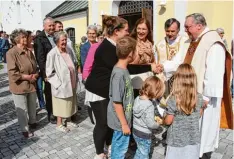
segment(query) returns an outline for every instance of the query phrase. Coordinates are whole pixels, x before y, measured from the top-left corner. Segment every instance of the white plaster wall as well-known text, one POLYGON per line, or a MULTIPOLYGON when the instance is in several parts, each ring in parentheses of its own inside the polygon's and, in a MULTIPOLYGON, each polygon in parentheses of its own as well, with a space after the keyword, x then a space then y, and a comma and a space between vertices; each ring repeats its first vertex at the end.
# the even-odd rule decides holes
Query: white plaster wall
POLYGON ((19 22, 17 10, 16 0, 13 0, 13 4, 11 1, 7 0, 1 0, 0 12, 2 25, 3 26, 3 30, 10 34, 14 29, 19 28, 24 28, 24 29, 33 31, 40 30, 43 28, 43 20, 46 14, 47 14, 64 1, 47 1, 39 0, 35 1, 31 0, 20 0, 20 15, 21 19, 20 22, 22 23, 17 23, 19 22), (10 7, 11 9, 8 8, 10 7))
POLYGON ((187 4, 187 0, 183 0, 185 1, 174 1, 174 5, 175 11, 174 10, 175 14, 175 18, 180 22, 180 34, 183 35, 187 35, 185 32, 184 28, 185 18, 187 15, 186 16, 187 4))

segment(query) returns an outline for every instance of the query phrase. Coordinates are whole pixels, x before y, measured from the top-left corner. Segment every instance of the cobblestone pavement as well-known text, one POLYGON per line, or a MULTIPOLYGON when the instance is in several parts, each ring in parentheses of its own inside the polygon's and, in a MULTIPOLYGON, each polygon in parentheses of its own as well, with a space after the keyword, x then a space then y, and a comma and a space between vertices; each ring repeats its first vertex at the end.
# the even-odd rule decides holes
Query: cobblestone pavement
MULTIPOLYGON (((6 66, 3 70, 0 71, 0 158, 8 159, 13 158, 17 158, 22 159, 26 158, 35 159, 43 158, 48 159, 64 159, 66 158, 91 159, 95 156, 95 150, 93 141, 93 137, 92 133, 93 127, 87 116, 87 110, 83 105, 84 97, 84 93, 81 93, 78 98, 78 104, 83 108, 78 114, 78 122, 81 127, 72 129, 70 133, 63 133, 56 131, 55 126, 47 122, 46 111, 40 111, 37 117, 39 126, 34 132, 34 137, 29 139, 25 139, 21 134, 17 121, 11 94, 9 90, 6 70, 6 66)), ((219 147, 212 155, 212 159, 229 159, 233 158, 233 130, 220 130, 220 142, 219 147)), ((153 143, 151 151, 151 155, 153 159, 163 159, 164 157, 165 146, 161 139, 161 134, 163 131, 163 129, 156 131, 153 139, 153 143)), ((126 156, 127 159, 133 158, 135 150, 130 148, 126 156)))

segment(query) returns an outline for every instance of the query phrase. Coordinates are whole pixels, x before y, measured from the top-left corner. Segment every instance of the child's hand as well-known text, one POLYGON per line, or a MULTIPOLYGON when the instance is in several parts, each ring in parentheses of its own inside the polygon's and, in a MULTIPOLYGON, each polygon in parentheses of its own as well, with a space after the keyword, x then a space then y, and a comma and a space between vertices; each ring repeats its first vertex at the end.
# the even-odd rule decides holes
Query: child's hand
POLYGON ((158 116, 155 116, 155 120, 158 124, 162 125, 163 124, 163 120, 158 116))
POLYGON ((130 135, 131 133, 131 131, 128 125, 126 124, 127 125, 122 125, 122 131, 124 135, 130 135))
POLYGON ((200 117, 202 117, 204 112, 204 109, 202 107, 200 110, 200 117))

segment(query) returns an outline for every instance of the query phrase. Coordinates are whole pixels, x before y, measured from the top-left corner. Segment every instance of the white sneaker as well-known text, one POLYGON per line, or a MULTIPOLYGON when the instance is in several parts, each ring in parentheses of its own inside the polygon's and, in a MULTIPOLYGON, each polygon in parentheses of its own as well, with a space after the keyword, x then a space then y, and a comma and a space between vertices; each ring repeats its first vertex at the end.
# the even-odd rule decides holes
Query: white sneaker
POLYGON ((105 155, 101 156, 99 155, 97 155, 93 158, 96 159, 107 159, 105 155))
POLYGON ((108 157, 106 158, 111 159, 111 145, 107 146, 105 143, 104 148, 104 154, 108 157))
POLYGON ((67 122, 67 126, 70 127, 78 128, 79 126, 79 125, 73 122, 67 122))
POLYGON ((56 130, 67 133, 68 132, 71 130, 66 127, 62 125, 59 126, 58 127, 57 125, 56 130))

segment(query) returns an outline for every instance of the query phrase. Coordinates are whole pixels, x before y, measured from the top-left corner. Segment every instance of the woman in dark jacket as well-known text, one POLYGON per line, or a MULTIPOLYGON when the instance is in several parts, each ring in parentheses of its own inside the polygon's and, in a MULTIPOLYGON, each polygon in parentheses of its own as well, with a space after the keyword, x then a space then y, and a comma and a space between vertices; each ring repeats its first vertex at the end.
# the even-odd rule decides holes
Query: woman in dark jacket
MULTIPOLYGON (((110 79, 113 67, 117 63, 118 59, 116 53, 116 41, 124 36, 129 35, 128 28, 128 22, 124 19, 117 17, 110 16, 112 17, 104 17, 103 21, 106 31, 107 38, 103 40, 103 41, 97 49, 95 54, 93 66, 92 70, 86 82, 86 88, 87 90, 86 95, 87 101, 89 101, 95 117, 96 119, 96 123, 93 134, 96 151, 95 159, 99 159, 105 158, 104 149, 105 142, 107 146, 111 145, 112 134, 112 130, 107 126, 107 108, 109 101, 109 89, 110 79)), ((130 73, 135 74, 143 72, 151 71, 151 67, 156 67, 154 63, 153 65, 129 65, 128 69, 130 73)))

